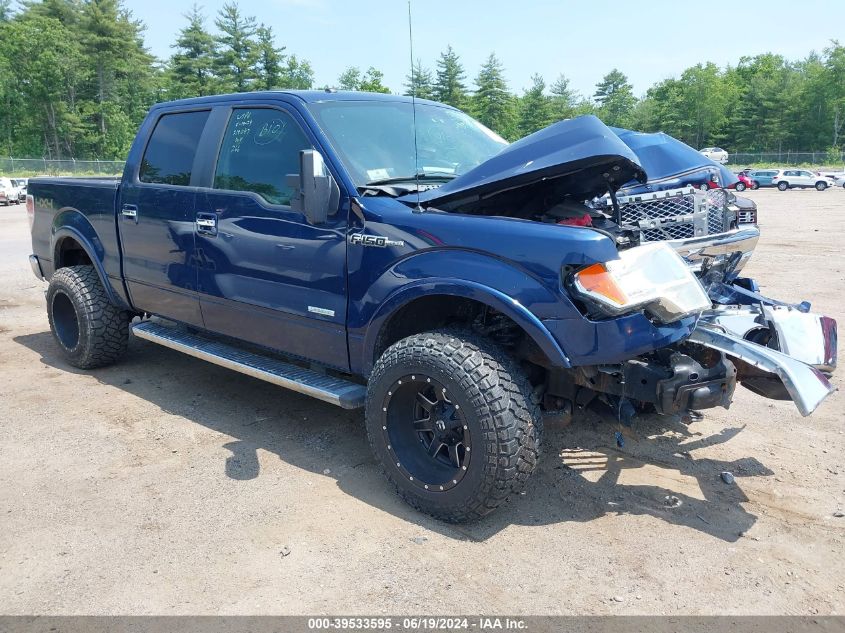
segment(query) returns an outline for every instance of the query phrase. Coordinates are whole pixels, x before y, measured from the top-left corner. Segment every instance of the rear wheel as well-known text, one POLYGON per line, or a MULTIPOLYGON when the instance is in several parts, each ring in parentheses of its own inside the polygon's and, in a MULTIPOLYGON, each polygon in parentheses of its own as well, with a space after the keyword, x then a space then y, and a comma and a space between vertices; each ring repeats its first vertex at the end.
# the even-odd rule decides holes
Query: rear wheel
POLYGON ((699 190, 704 191, 708 191, 709 189, 709 185, 706 183, 704 183, 699 186, 699 190))
POLYGON ((52 277, 47 292, 48 318, 53 335, 71 365, 84 369, 90 369, 111 364, 125 353, 128 342, 130 313, 119 309, 110 302, 96 272, 92 266, 76 266, 59 269, 52 277))
POLYGON ((779 182, 777 186, 778 190, 782 191, 786 191, 789 187, 789 184, 786 182, 779 182))
POLYGON ((756 181, 752 181, 751 188, 752 190, 756 190, 759 189, 760 186, 758 182, 756 181))
POLYGON ((819 191, 823 191, 827 188, 827 184, 822 181, 820 181, 816 183, 815 188, 819 191))
POLYGON ((736 190, 741 192, 745 190, 747 188, 746 187, 745 183, 742 182, 738 182, 736 186, 736 190))
POLYGON ((417 509, 449 522, 463 522, 477 519, 491 512, 510 494, 521 489, 536 466, 541 419, 538 405, 532 402, 532 387, 516 362, 491 342, 468 332, 435 331, 408 337, 391 346, 377 362, 368 385, 366 420, 369 442, 387 477, 403 499, 417 509))

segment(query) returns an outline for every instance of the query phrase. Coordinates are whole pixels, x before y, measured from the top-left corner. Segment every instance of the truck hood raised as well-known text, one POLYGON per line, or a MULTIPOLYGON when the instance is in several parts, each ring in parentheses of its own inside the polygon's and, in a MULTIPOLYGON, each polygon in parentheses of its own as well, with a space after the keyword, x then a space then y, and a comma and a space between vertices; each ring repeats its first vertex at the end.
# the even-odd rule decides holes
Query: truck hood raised
POLYGON ((625 194, 631 194, 677 188, 689 183, 690 179, 712 173, 718 174, 720 186, 726 187, 739 181, 737 176, 724 166, 706 157, 693 148, 679 140, 664 133, 645 133, 619 128, 610 128, 637 156, 640 163, 648 175, 648 182, 644 184, 633 180, 622 187, 625 194))
POLYGON ((589 115, 556 123, 512 143, 496 155, 466 173, 439 187, 399 197, 404 203, 438 207, 448 210, 469 206, 502 193, 530 186, 540 185, 561 198, 569 196, 576 200, 585 200, 606 193, 609 187, 616 190, 629 181, 645 182, 647 177, 635 153, 609 128, 594 116, 589 115))

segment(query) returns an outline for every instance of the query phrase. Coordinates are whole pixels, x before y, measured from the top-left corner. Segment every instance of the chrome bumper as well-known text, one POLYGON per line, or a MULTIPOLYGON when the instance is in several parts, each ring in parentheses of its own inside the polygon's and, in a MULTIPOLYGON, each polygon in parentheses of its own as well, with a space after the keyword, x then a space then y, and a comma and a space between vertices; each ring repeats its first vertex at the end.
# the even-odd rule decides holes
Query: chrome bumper
POLYGON ((717 261, 727 258, 737 252, 741 252, 741 257, 734 271, 739 272, 749 260, 760 237, 760 230, 755 226, 745 226, 720 234, 670 241, 666 242, 689 263, 692 271, 699 271, 704 259, 713 259, 717 261))
POLYGON ((31 268, 34 274, 38 279, 42 280, 46 279, 41 268, 39 260, 37 256, 33 254, 29 256, 29 260, 31 268))
POLYGON ((829 317, 799 310, 792 306, 759 304, 755 305, 716 305, 701 315, 699 323, 709 325, 745 340, 766 341, 769 348, 777 350, 796 360, 824 372, 831 373, 836 369, 838 340, 836 321, 829 317))
MULTIPOLYGON (((777 377, 803 416, 809 416, 826 397, 836 390, 819 370, 776 350, 756 344, 720 329, 717 325, 700 321, 688 340, 719 351, 752 367, 777 377)), ((743 383, 741 367, 739 365, 738 380, 743 383)))

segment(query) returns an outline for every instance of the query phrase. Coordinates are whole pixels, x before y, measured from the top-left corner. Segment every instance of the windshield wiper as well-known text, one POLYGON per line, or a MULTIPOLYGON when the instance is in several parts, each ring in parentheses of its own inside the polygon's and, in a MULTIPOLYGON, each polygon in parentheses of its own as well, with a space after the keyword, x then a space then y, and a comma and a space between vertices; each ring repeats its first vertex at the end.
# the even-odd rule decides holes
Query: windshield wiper
POLYGON ((448 181, 457 177, 457 174, 449 173, 420 173, 415 176, 413 175, 381 179, 367 182, 365 186, 377 186, 408 182, 415 182, 418 180, 439 180, 448 181))

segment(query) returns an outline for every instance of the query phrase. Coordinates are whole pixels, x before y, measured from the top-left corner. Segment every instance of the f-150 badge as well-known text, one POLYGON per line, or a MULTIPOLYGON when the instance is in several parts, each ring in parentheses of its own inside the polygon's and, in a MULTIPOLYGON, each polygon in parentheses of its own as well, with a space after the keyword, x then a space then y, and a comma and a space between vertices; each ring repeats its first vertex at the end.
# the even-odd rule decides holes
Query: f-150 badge
POLYGON ((374 247, 385 248, 389 246, 404 246, 405 244, 403 240, 393 240, 384 236, 376 235, 367 235, 360 233, 353 233, 348 236, 348 243, 354 245, 361 245, 367 247, 374 247))

